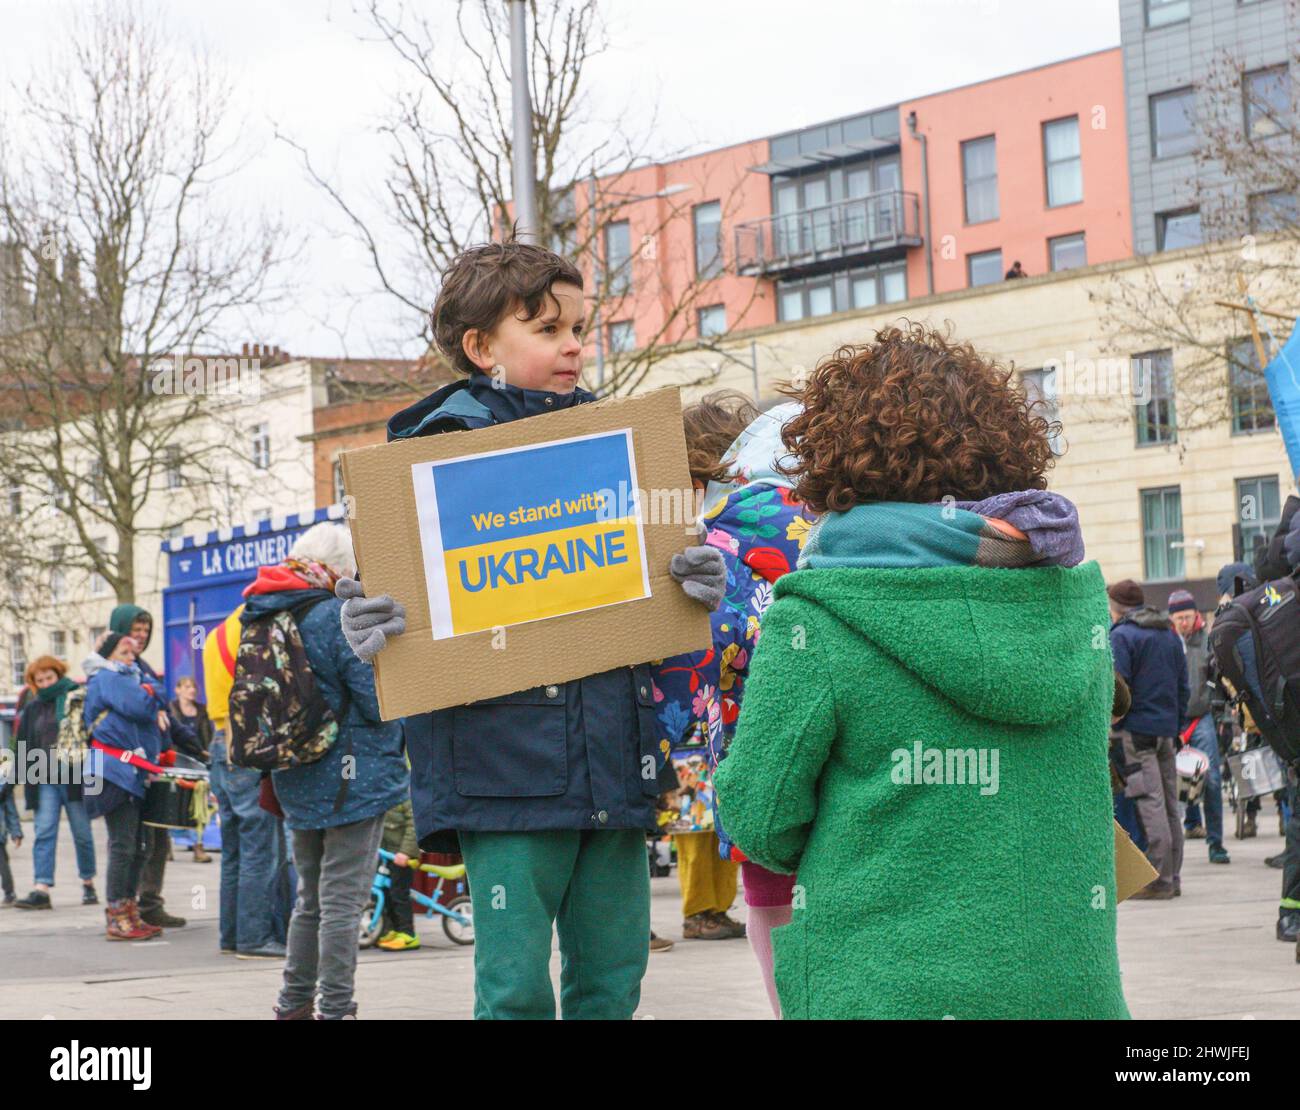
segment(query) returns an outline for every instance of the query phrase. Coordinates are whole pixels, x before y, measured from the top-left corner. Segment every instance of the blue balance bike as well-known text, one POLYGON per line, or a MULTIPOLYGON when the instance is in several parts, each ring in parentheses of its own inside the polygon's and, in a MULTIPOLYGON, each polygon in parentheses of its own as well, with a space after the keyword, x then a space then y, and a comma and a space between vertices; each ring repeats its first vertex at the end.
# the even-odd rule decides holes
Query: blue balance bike
MULTIPOLYGON (((412 888, 410 894, 411 902, 425 908, 424 916, 431 918, 440 914, 445 935, 456 945, 470 945, 474 944, 472 902, 467 894, 456 895, 444 904, 442 897, 444 883, 463 879, 466 871, 464 864, 447 867, 421 863, 412 858, 406 866, 437 876, 438 880, 431 898, 412 888)), ((362 914, 360 932, 360 948, 372 947, 383 933, 384 910, 388 891, 392 884, 390 868, 396 866, 394 853, 378 849, 379 864, 374 877, 369 901, 362 914)))

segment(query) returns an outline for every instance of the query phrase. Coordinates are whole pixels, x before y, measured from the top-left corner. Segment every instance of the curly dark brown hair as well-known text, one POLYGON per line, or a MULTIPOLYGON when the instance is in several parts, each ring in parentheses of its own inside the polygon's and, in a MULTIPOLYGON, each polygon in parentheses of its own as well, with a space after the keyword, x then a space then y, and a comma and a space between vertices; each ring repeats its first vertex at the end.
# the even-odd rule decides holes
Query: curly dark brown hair
POLYGON ((726 481, 731 475, 728 467, 721 464, 722 456, 743 431, 762 414, 748 397, 736 391, 720 390, 711 393, 682 409, 688 456, 688 466, 692 480, 705 484, 711 481, 726 481))
POLYGON ((998 493, 1046 487, 1045 473, 1054 460, 1048 438, 1056 429, 1012 382, 1013 372, 933 328, 905 321, 905 326, 880 329, 870 345, 844 346, 820 362, 804 386, 783 391, 803 404, 803 412, 785 424, 781 437, 795 458, 784 470, 795 479, 794 495, 815 512, 845 511, 859 503, 880 501, 935 502, 949 495, 958 500, 978 500, 998 493))

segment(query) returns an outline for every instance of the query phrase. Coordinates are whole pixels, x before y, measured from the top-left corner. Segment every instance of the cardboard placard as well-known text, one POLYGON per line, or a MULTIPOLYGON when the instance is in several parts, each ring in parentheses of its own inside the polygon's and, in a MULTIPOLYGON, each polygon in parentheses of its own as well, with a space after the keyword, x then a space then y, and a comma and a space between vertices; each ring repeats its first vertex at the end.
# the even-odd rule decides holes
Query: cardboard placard
POLYGON ((499 696, 709 647, 712 640, 708 612, 686 596, 667 571, 671 555, 695 544, 695 502, 689 478, 679 392, 675 387, 632 398, 614 398, 475 431, 442 434, 347 451, 340 457, 358 566, 368 595, 391 594, 406 608, 407 629, 376 658, 375 675, 381 716, 386 720, 499 696))
POLYGON ((1120 825, 1115 821, 1115 858, 1117 902, 1121 902, 1148 885, 1158 877, 1158 873, 1120 825))

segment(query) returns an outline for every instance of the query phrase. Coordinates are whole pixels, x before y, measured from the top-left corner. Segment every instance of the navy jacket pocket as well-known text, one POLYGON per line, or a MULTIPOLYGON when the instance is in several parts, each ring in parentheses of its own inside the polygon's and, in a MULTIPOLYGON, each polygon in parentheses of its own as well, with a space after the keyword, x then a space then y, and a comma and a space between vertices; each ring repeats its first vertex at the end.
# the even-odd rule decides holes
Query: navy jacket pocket
POLYGON ((456 793, 469 797, 539 797, 564 795, 568 784, 568 748, 566 702, 564 686, 547 686, 457 707, 452 716, 452 759, 456 793))

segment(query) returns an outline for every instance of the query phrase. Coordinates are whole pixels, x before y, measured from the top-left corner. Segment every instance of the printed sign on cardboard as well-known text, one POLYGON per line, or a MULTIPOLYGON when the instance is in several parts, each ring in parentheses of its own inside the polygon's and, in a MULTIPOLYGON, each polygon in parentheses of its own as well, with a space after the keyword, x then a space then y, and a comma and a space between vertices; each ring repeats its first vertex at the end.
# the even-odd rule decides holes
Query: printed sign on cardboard
POLYGON ((626 491, 638 489, 631 429, 608 432, 412 465, 433 638, 441 639, 650 597, 641 519, 626 491))

